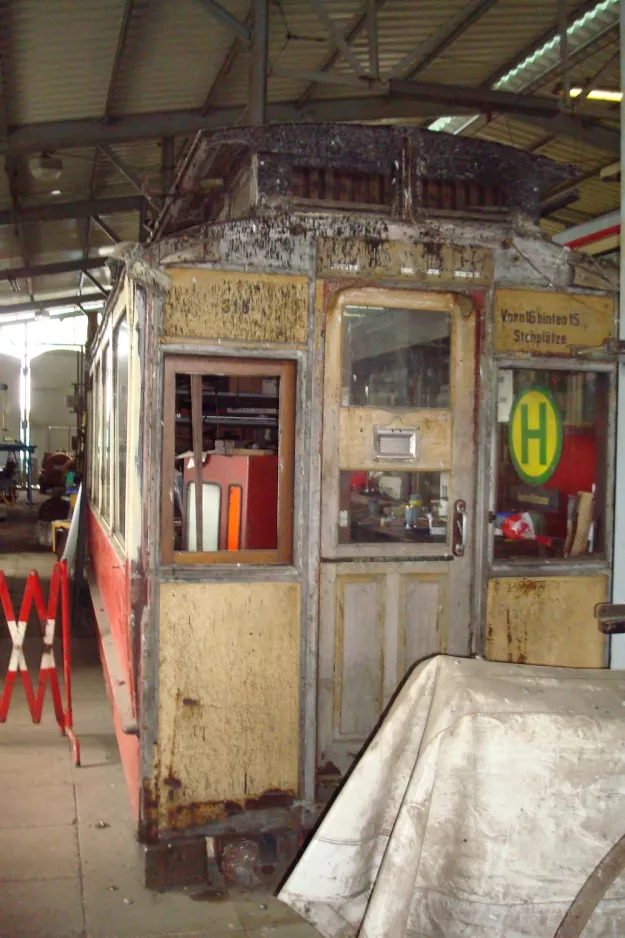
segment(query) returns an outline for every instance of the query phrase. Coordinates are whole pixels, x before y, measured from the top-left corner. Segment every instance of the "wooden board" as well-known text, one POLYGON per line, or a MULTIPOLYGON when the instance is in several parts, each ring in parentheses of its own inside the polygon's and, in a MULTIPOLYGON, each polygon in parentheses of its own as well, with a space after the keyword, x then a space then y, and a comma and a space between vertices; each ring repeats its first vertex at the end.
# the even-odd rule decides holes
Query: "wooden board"
POLYGON ((159 793, 159 826, 163 829, 188 827, 190 815, 197 824, 221 816, 224 802, 244 804, 270 791, 298 794, 300 635, 300 584, 275 582, 215 583, 163 583, 160 587, 158 746, 156 789, 159 793))
POLYGON ((494 318, 494 352, 499 353, 518 353, 551 356, 573 356, 575 349, 600 347, 613 333, 615 297, 530 290, 503 289, 495 291, 494 318))
POLYGON ((164 305, 163 322, 164 335, 172 337, 225 339, 236 341, 304 344, 306 340, 308 301, 308 279, 304 277, 221 271, 192 268, 169 268, 168 273, 173 283, 164 305))
POLYGON ((490 580, 488 588, 486 632, 486 657, 491 660, 542 665, 569 667, 599 668, 604 666, 604 637, 599 633, 594 615, 594 605, 606 600, 607 580, 605 576, 536 577, 532 578, 506 577, 490 580))
POLYGON ((484 248, 431 242, 415 243, 400 241, 353 239, 322 239, 318 240, 317 263, 317 276, 364 276, 374 278, 408 279, 412 281, 455 282, 465 285, 490 283, 493 276, 492 252, 484 248))
POLYGON ((387 469, 395 471, 438 470, 448 470, 451 465, 451 441, 452 419, 450 410, 424 410, 406 411, 399 415, 390 411, 358 407, 341 407, 339 415, 339 469, 365 469, 374 470, 387 469), (417 443, 415 459, 401 463, 395 462, 387 463, 374 459, 374 427, 411 429, 416 431, 417 443))
POLYGON ((318 721, 319 729, 319 757, 322 764, 330 762, 343 772, 349 767, 395 693, 401 681, 418 660, 437 653, 448 653, 448 567, 433 563, 405 563, 399 564, 350 562, 321 564, 321 581, 318 721))

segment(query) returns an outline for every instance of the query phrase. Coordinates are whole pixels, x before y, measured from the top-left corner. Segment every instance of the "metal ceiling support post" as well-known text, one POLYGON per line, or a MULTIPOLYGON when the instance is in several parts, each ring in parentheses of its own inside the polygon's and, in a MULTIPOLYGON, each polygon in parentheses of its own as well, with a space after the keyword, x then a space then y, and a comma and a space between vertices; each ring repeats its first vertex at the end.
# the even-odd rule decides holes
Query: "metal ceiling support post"
POLYGON ((248 115, 250 124, 257 125, 265 123, 266 116, 268 49, 268 0, 254 0, 254 12, 252 34, 252 41, 248 115))
POLYGON ((568 47, 567 18, 567 4, 566 0, 558 0, 558 14, 560 45, 560 54, 563 97, 563 105, 565 110, 569 110, 571 105, 570 86, 569 53, 568 47))
MULTIPOLYGON (((621 358, 618 368, 616 453, 614 505, 615 510, 612 591, 612 603, 625 603, 625 577, 622 573, 625 569, 625 363, 621 358)), ((625 669, 625 634, 618 634, 611 637, 610 667, 614 669, 625 669)), ((625 341, 625 293, 622 288, 625 278, 625 253, 621 244, 620 259, 620 276, 621 286, 620 295, 619 338, 625 341)), ((621 28, 620 37, 621 59, 621 90, 625 89, 625 0, 620 1, 621 28)), ((621 101, 621 164, 625 158, 625 102, 621 101)), ((621 186, 621 232, 625 223, 625 186, 621 186)))
POLYGON ((163 197, 168 195, 173 184, 175 171, 175 140, 171 137, 166 137, 161 140, 162 148, 162 158, 161 165, 163 197))

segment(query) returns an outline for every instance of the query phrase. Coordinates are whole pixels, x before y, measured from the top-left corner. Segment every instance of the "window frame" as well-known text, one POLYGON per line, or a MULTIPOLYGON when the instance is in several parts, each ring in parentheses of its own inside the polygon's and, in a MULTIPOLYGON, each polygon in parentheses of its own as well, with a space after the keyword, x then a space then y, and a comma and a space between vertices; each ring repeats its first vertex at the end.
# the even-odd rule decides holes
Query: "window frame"
POLYGON ((614 507, 613 501, 615 438, 615 409, 616 369, 614 363, 598 360, 582 361, 566 357, 557 358, 538 356, 524 359, 506 356, 497 356, 493 358, 490 457, 491 479, 489 505, 489 517, 494 519, 487 527, 487 558, 488 578, 510 575, 518 576, 543 574, 548 571, 558 574, 573 574, 575 570, 609 572, 612 560, 614 507), (603 374, 607 377, 608 414, 605 429, 606 436, 604 448, 605 464, 603 514, 603 550, 596 554, 584 554, 572 557, 495 557, 495 545, 494 522, 498 495, 497 432, 498 380, 500 370, 515 370, 542 371, 587 372, 603 374))
POLYGON ((111 513, 110 526, 122 546, 125 546, 126 509, 128 458, 128 415, 130 380, 130 329, 126 309, 124 309, 112 325, 112 336, 110 345, 112 350, 112 373, 111 392, 113 439, 112 453, 113 457, 111 469, 112 476, 111 483, 111 492, 114 502, 111 513), (118 389, 119 367, 118 343, 119 331, 124 323, 127 332, 125 434, 126 456, 123 492, 124 496, 123 513, 123 525, 121 521, 122 510, 120 485, 121 481, 120 454, 120 413, 118 389))
MULTIPOLYGON (((163 360, 163 417, 160 524, 161 528, 160 549, 162 565, 235 564, 264 565, 291 565, 293 561, 293 537, 296 389, 297 362, 292 359, 263 359, 239 357, 207 357, 200 355, 166 354, 163 360), (277 549, 201 551, 175 551, 174 545, 175 404, 176 374, 279 378, 279 399, 277 549)), ((196 487, 201 481, 201 466, 196 463, 196 487)))

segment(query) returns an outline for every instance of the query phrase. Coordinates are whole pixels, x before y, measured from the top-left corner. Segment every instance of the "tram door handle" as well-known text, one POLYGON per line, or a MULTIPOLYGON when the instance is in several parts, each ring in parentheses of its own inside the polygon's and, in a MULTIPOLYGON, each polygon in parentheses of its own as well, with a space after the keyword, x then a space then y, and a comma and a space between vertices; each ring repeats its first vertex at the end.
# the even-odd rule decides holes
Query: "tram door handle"
POLYGON ((454 502, 453 509, 452 550, 454 557, 463 557, 468 541, 468 533, 469 523, 466 503, 463 499, 459 499, 454 502))

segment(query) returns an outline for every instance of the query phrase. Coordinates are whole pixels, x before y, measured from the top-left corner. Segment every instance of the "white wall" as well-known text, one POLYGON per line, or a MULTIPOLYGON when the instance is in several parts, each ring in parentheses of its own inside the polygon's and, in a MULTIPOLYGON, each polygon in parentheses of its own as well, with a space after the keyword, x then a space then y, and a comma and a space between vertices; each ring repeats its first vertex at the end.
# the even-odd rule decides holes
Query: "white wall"
POLYGON ((44 454, 48 449, 48 426, 70 426, 72 431, 51 431, 50 436, 51 450, 66 449, 70 445, 71 439, 76 433, 76 415, 65 407, 65 396, 72 392, 72 382, 76 382, 77 368, 77 353, 69 350, 51 350, 36 357, 31 361, 30 442, 38 447, 35 453, 39 467, 44 454))
MULTIPOLYGON (((20 372, 21 362, 15 357, 0 353, 0 382, 8 385, 9 389, 6 395, 7 407, 6 419, 7 433, 10 437, 19 439, 20 423, 20 372)), ((2 436, 1 415, 0 413, 0 437, 2 436)))

